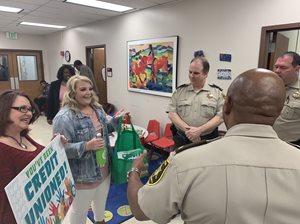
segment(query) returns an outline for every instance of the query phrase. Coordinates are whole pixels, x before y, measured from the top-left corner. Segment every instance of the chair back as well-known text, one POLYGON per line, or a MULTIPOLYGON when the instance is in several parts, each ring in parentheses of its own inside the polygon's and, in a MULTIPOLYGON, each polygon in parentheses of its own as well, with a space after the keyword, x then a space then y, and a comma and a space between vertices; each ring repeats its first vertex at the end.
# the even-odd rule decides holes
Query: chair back
POLYGON ((165 127, 164 133, 164 137, 169 138, 173 136, 171 130, 170 126, 171 128, 171 123, 167 123, 165 127))
POLYGON ((160 137, 160 122, 156 120, 149 120, 148 124, 147 129, 149 136, 151 133, 155 133, 155 134, 159 139, 160 137))

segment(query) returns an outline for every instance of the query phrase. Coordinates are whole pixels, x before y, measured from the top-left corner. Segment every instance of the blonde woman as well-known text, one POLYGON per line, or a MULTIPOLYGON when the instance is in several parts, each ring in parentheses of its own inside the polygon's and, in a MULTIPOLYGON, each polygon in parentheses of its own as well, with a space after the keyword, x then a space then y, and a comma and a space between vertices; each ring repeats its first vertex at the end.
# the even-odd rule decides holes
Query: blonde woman
POLYGON ((53 121, 53 133, 61 133, 68 139, 68 143, 65 145, 65 149, 76 185, 77 193, 70 209, 70 223, 75 224, 81 224, 86 222, 86 217, 90 204, 94 212, 95 223, 100 224, 105 223, 104 216, 105 206, 110 184, 110 159, 112 155, 112 151, 109 142, 108 133, 113 131, 117 126, 117 120, 123 112, 123 110, 119 111, 109 122, 106 118, 106 114, 101 106, 98 102, 98 99, 93 90, 93 85, 90 79, 84 76, 75 75, 68 80, 66 93, 64 94, 63 107, 55 117, 53 121), (103 165, 98 165, 96 158, 96 151, 105 146, 108 155, 103 165), (102 137, 96 137, 96 133, 102 133, 102 137))

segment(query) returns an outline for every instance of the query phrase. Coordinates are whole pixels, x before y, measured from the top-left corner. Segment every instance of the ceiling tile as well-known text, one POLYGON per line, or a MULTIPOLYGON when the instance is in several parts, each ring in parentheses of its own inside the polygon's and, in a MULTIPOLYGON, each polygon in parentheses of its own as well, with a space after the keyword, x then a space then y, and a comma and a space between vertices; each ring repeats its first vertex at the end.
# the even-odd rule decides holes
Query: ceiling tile
MULTIPOLYGON (((79 26, 109 18, 119 15, 126 14, 107 10, 95 9, 95 8, 66 3, 61 0, 0 0, 0 5, 22 8, 25 9, 19 14, 0 12, 0 31, 12 31, 20 33, 28 34, 43 35, 58 31, 56 29, 25 26, 19 25, 20 21, 47 23, 57 25, 65 25, 69 28, 79 26)), ((177 0, 104 0, 107 2, 128 6, 135 9, 131 11, 136 11, 162 4, 179 1, 177 0)))

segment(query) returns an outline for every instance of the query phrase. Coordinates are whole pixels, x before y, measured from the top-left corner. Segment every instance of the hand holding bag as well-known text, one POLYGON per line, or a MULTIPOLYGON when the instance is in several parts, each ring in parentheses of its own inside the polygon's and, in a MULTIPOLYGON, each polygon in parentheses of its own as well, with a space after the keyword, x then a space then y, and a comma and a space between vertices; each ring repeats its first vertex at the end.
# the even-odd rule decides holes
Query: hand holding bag
POLYGON ((137 133, 136 132, 132 123, 128 124, 123 124, 124 115, 119 118, 118 135, 114 149, 113 157, 112 162, 112 181, 117 184, 119 184, 127 182, 127 173, 131 168, 133 162, 137 157, 143 153, 144 148, 137 133))

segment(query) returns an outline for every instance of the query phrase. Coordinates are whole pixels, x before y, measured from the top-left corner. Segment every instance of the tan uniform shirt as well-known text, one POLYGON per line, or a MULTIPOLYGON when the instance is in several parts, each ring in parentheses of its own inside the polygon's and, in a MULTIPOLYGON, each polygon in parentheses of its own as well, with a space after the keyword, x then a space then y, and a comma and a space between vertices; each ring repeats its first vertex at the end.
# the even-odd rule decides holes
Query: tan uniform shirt
POLYGON ((182 218, 186 224, 256 224, 260 223, 269 224, 300 224, 300 150, 279 139, 270 125, 239 124, 233 127, 228 131, 224 138, 211 143, 186 150, 170 158, 150 178, 147 184, 138 191, 138 203, 146 216, 158 223, 168 223, 172 217, 180 212, 182 218))
POLYGON ((300 102, 299 81, 297 81, 294 85, 286 87, 286 100, 282 111, 280 115, 275 122, 274 126, 273 126, 279 137, 280 138, 285 141, 291 142, 296 141, 300 139, 300 102))
MULTIPOLYGON (((224 102, 224 98, 223 94, 217 87, 212 87, 206 83, 204 86, 198 93, 194 91, 192 86, 190 83, 189 85, 178 88, 174 93, 167 108, 167 112, 176 112, 180 117, 184 121, 189 125, 196 127, 198 127, 204 124, 217 115, 222 117, 222 110, 224 102)), ((203 133, 203 135, 210 133, 208 131, 207 133, 203 133)))

